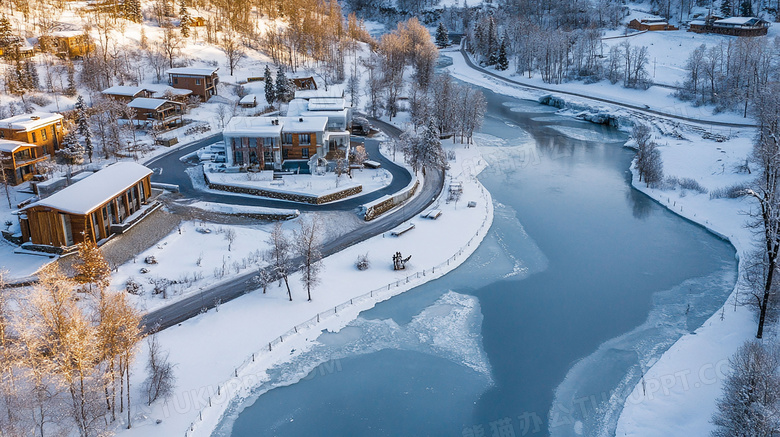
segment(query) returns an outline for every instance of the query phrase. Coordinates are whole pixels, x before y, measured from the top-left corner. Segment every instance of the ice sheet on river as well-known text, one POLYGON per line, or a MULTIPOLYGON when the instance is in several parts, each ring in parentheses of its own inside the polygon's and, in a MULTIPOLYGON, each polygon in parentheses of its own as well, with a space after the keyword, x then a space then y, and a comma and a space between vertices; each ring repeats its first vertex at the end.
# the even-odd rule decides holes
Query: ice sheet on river
POLYGON ((376 352, 387 349, 415 351, 446 359, 467 367, 484 376, 489 384, 492 380, 490 366, 481 341, 482 316, 479 303, 476 297, 449 291, 417 315, 407 325, 399 325, 391 319, 377 319, 371 320, 360 317, 337 333, 323 333, 309 350, 293 355, 288 362, 268 370, 267 375, 247 398, 233 400, 214 436, 229 436, 232 426, 239 413, 261 395, 276 387, 294 384, 316 371, 321 364, 337 360, 376 352))
POLYGON ((669 290, 658 292, 653 296, 653 308, 646 321, 632 331, 601 344, 595 352, 576 363, 556 390, 553 404, 548 417, 551 437, 566 437, 583 435, 605 437, 614 435, 616 425, 627 396, 631 393, 645 370, 649 368, 682 335, 695 330, 717 310, 728 296, 736 279, 734 269, 724 263, 719 270, 708 276, 690 279, 669 290), (612 387, 608 392, 604 387, 612 387))

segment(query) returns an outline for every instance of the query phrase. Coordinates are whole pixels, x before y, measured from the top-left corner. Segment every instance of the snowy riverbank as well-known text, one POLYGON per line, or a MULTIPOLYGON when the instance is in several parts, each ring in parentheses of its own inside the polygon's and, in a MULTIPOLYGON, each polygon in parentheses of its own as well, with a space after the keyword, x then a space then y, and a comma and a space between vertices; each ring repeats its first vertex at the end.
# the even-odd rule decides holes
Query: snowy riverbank
MULTIPOLYGON (((637 385, 626 401, 616 429, 616 435, 645 437, 679 435, 708 435, 713 428, 710 419, 716 408, 716 400, 721 396, 724 374, 728 369, 728 360, 743 343, 755 335, 755 318, 750 308, 734 304, 744 286, 741 275, 746 254, 752 250, 753 234, 746 226, 749 218, 745 213, 756 206, 751 198, 729 199, 711 199, 709 194, 678 189, 670 190, 648 188, 639 179, 633 168, 633 186, 651 197, 677 214, 701 225, 732 243, 740 259, 739 268, 740 276, 731 295, 722 308, 693 333, 684 335, 654 363, 647 363, 644 380, 637 385)), ((685 139, 671 140, 664 137, 660 141, 665 175, 694 179, 711 193, 718 189, 750 182, 755 175, 736 172, 736 167, 743 164, 751 151, 753 130, 746 129, 733 133, 728 141, 719 143, 685 131, 685 139)))
MULTIPOLYGON (((206 313, 158 334, 158 339, 169 352, 171 361, 177 364, 177 386, 174 396, 166 401, 133 411, 134 422, 131 430, 116 429, 120 435, 208 435, 219 422, 231 400, 247 395, 250 389, 265 378, 266 370, 304 352, 312 346, 323 329, 337 331, 356 318, 360 312, 380 302, 445 274, 460 265, 476 249, 492 223, 493 209, 491 197, 475 177, 486 166, 477 147, 466 148, 462 145, 445 144, 445 149, 455 150, 456 155, 443 192, 432 207, 443 211, 438 219, 415 218, 415 228, 396 238, 388 232, 358 244, 325 259, 321 285, 312 291, 313 302, 307 302, 297 274, 290 277, 294 301, 287 301, 285 287, 270 286, 266 295, 259 290, 220 306, 217 312, 206 313), (446 202, 449 180, 462 181, 463 195, 458 202, 446 202), (391 256, 398 251, 412 258, 405 271, 392 271, 391 256), (357 257, 367 253, 372 267, 366 272, 354 268, 357 257), (476 201, 476 208, 467 207, 468 201, 476 201)), ((146 348, 142 347, 133 370, 133 375, 145 375, 146 348)), ((135 399, 141 399, 140 390, 136 390, 135 399)))

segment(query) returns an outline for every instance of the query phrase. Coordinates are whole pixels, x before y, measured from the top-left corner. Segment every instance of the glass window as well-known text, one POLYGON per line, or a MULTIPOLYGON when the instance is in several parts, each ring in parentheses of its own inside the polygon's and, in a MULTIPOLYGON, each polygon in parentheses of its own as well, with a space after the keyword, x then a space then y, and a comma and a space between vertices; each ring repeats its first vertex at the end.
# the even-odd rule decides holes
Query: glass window
POLYGON ((32 134, 32 141, 33 143, 37 142, 37 139, 36 134, 34 131, 32 134))
POLYGON ((299 144, 311 144, 310 135, 311 134, 299 134, 299 144))
POLYGON ((196 85, 201 85, 201 81, 200 79, 196 79, 195 81, 196 85))
POLYGON ((302 158, 307 159, 309 158, 309 150, 308 148, 304 148, 300 150, 302 151, 301 152, 302 158))
POLYGON ((292 138, 292 134, 290 133, 284 133, 283 136, 283 144, 291 144, 293 143, 292 138))
POLYGON ((47 133, 45 128, 41 130, 41 134, 42 140, 46 140, 47 138, 47 133))

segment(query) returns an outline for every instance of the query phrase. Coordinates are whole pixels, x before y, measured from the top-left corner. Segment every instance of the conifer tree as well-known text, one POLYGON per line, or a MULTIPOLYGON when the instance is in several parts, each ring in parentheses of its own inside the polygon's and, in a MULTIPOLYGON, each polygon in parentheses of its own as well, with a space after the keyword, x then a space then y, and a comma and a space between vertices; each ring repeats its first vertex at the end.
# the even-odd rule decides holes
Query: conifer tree
POLYGON ((124 11, 124 16, 127 20, 138 23, 142 21, 141 7, 140 0, 125 0, 123 4, 124 11))
POLYGON ((92 138, 92 134, 89 125, 89 119, 86 110, 86 105, 82 96, 79 94, 75 107, 77 114, 77 127, 78 133, 84 138, 84 149, 88 156, 90 162, 91 164, 94 148, 94 144, 92 138))
POLYGON ((180 20, 180 30, 183 37, 187 38, 190 34, 190 16, 188 11, 184 0, 181 0, 179 4, 180 8, 179 10, 180 20))
POLYGON ((33 90, 38 90, 40 87, 40 78, 36 67, 34 61, 30 60, 26 60, 24 64, 25 75, 29 84, 29 88, 33 90))
POLYGON ((752 17, 753 15, 753 11, 752 4, 750 0, 743 0, 740 5, 740 15, 744 17, 752 17))
POLYGON ((275 86, 275 99, 280 102, 285 103, 290 100, 290 95, 291 91, 289 82, 282 68, 281 67, 277 70, 277 74, 275 86))
POLYGON ((75 268, 76 272, 75 280, 79 283, 84 284, 88 284, 90 291, 92 290, 92 284, 96 285, 101 290, 107 287, 110 281, 110 268, 102 253, 96 244, 89 236, 79 245, 78 258, 75 268))
POLYGON ((64 89, 64 94, 69 97, 75 96, 77 92, 75 84, 75 66, 70 62, 67 66, 67 85, 65 91, 64 89))
POLYGON ((443 48, 449 45, 449 37, 447 29, 441 21, 437 27, 435 39, 436 44, 439 48, 443 48))
POLYGON ((509 63, 506 48, 506 38, 502 38, 499 46, 496 63, 496 70, 506 71, 509 67, 509 63))
POLYGON ((0 18, 0 48, 3 52, 3 56, 7 57, 12 54, 7 52, 12 49, 12 42, 13 30, 9 19, 3 14, 0 18))
POLYGON ((731 0, 722 0, 721 2, 720 11, 721 9, 721 14, 725 17, 731 17, 732 15, 732 5, 731 0))
POLYGON ((264 73, 264 78, 265 96, 266 100, 269 105, 273 105, 274 101, 276 100, 275 89, 272 74, 270 69, 268 65, 266 65, 264 73))

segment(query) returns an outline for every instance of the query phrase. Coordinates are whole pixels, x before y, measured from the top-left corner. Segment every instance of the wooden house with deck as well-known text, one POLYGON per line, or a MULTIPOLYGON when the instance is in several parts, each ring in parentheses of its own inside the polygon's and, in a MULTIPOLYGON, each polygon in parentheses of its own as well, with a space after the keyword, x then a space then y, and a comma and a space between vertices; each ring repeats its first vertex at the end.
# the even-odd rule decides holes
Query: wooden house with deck
POLYGON ((2 168, 4 172, 4 180, 11 185, 18 185, 33 178, 34 175, 38 174, 37 164, 49 159, 45 147, 18 141, 10 140, 0 140, 0 160, 2 160, 2 168))
POLYGON ((192 94, 200 97, 204 102, 209 100, 211 96, 217 95, 217 87, 219 80, 217 73, 218 68, 208 68, 183 67, 169 69, 166 73, 169 77, 169 85, 175 88, 186 89, 192 91, 192 94))
POLYGON ((126 227, 144 217, 150 207, 148 203, 152 192, 150 180, 152 170, 142 165, 131 162, 119 162, 101 170, 48 197, 31 204, 21 210, 19 217, 23 242, 54 247, 67 247, 82 243, 86 238, 99 242, 114 234, 123 232, 126 227))
POLYGON ((153 127, 158 126, 166 128, 181 125, 182 121, 183 107, 182 103, 165 99, 143 98, 136 98, 126 105, 135 111, 135 118, 134 122, 138 125, 149 126, 153 127))
POLYGON ((4 119, 0 120, 0 139, 4 139, 18 141, 38 146, 43 146, 46 150, 46 154, 53 155, 59 148, 64 134, 63 129, 63 121, 64 117, 60 114, 54 113, 34 112, 29 114, 22 114, 4 119))

